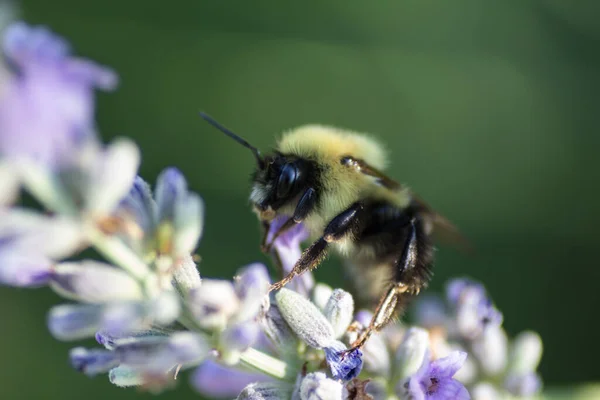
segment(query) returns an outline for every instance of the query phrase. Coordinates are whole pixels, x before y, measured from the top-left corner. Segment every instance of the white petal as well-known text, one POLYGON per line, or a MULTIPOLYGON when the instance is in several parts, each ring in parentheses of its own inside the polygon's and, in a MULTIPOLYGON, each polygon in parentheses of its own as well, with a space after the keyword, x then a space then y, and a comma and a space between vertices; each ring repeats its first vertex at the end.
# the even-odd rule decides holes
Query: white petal
POLYGON ((122 199, 127 195, 134 182, 140 162, 140 157, 139 150, 133 142, 125 139, 119 139, 114 142, 95 160, 94 171, 91 177, 92 181, 85 196, 86 198, 86 208, 94 213, 102 214, 106 215, 111 213, 122 199))
POLYGON ((174 225, 174 256, 186 256, 193 252, 197 245, 202 233, 204 214, 204 203, 198 194, 190 193, 177 199, 175 206, 173 223, 174 225))
POLYGON ((141 300, 144 296, 141 285, 136 280, 126 273, 107 264, 93 261, 85 261, 78 263, 63 263, 56 266, 54 275, 52 279, 51 286, 55 291, 65 297, 79 300, 84 302, 97 303, 101 303, 118 301, 141 300))
POLYGON ((204 279, 201 286, 190 293, 190 297, 189 306, 198 324, 204 328, 211 329, 222 329, 226 326, 228 321, 236 314, 239 308, 239 300, 232 283, 224 280, 204 279))
POLYGON ((512 345, 511 354, 510 371, 513 373, 518 373, 523 374, 535 371, 541 359, 542 353, 542 341, 540 337, 537 333, 530 331, 526 331, 519 334, 515 339, 512 345))
POLYGON ((429 332, 421 328, 413 327, 408 330, 398 348, 396 355, 396 366, 399 378, 405 378, 412 375, 419 370, 428 352, 429 346, 429 332))

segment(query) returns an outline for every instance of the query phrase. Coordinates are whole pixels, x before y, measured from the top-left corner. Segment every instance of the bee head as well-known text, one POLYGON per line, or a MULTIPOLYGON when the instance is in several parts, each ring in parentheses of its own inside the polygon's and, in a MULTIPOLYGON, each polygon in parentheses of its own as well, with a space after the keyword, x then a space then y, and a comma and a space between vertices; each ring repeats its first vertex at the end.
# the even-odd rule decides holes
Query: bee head
POLYGON ((294 158, 277 153, 273 155, 265 157, 265 166, 256 170, 252 177, 253 185, 250 198, 257 212, 262 220, 269 220, 273 219, 281 207, 293 201, 305 188, 309 165, 305 160, 298 158, 294 158))
POLYGON ((305 184, 309 165, 305 160, 289 157, 279 153, 263 157, 258 149, 250 144, 244 139, 227 128, 205 113, 200 112, 200 116, 213 126, 245 147, 251 150, 256 160, 257 164, 253 177, 253 186, 250 198, 261 220, 271 221, 276 215, 277 210, 291 201, 302 191, 305 184))

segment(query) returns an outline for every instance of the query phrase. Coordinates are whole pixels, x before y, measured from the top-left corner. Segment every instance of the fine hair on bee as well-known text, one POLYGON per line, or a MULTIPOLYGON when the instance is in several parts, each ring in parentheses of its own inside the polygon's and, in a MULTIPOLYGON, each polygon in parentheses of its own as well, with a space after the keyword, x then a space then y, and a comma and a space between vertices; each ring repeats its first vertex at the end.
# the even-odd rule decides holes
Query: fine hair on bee
POLYGON ((330 250, 336 251, 341 257, 352 281, 357 300, 377 306, 372 319, 353 344, 351 348, 361 348, 371 334, 381 329, 397 314, 402 312, 410 300, 426 287, 432 276, 433 252, 433 233, 462 241, 455 227, 445 218, 436 212, 407 188, 384 174, 386 155, 381 145, 368 135, 323 125, 306 125, 284 132, 271 153, 263 155, 256 148, 206 114, 200 113, 203 119, 253 152, 257 165, 252 177, 251 203, 265 230, 262 245, 264 251, 269 251, 275 238, 297 224, 303 223, 310 233, 313 242, 303 253, 291 271, 271 286, 271 291, 280 289, 295 277, 318 266, 330 250), (279 216, 288 218, 267 244, 267 233, 274 218, 279 216))

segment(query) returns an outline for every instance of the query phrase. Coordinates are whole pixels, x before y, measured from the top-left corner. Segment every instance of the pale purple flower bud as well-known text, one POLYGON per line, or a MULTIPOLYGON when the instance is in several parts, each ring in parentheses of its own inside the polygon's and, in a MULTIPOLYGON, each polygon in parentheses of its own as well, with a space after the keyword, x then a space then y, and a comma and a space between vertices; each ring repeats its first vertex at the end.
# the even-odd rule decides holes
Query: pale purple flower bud
POLYGON ((127 387, 138 386, 143 385, 146 381, 145 377, 143 372, 131 367, 123 366, 119 366, 114 368, 109 371, 109 381, 113 384, 119 387, 127 387))
POLYGON ((133 301, 143 299, 143 292, 141 287, 135 279, 126 273, 107 264, 94 261, 84 261, 77 263, 62 263, 56 266, 50 285, 56 292, 66 297, 86 302, 97 303, 103 303, 117 301, 133 301))
POLYGON ((260 335, 260 331, 258 323, 252 322, 246 322, 226 328, 221 335, 221 355, 223 362, 230 365, 237 364, 242 352, 246 350, 258 340, 260 335))
POLYGON ((542 386, 541 378, 534 372, 522 374, 511 374, 507 376, 504 382, 504 386, 507 391, 514 396, 527 397, 534 395, 540 391, 542 386))
POLYGON ((103 309, 102 305, 78 305, 67 304, 52 307, 48 315, 48 325, 50 332, 56 339, 63 340, 73 340, 82 339, 93 336, 100 327, 102 317, 103 309))
POLYGON ((162 171, 158 177, 155 189, 155 193, 158 215, 158 222, 160 223, 173 220, 175 216, 175 210, 176 204, 180 199, 186 195, 188 190, 187 183, 184 176, 177 168, 169 167, 162 171))
POLYGON ((220 330, 224 328, 228 322, 239 310, 239 300, 232 283, 224 280, 204 279, 200 287, 191 291, 188 304, 198 324, 203 328, 220 330))
POLYGON ((22 287, 38 287, 43 286, 49 283, 52 276, 52 263, 47 257, 32 253, 16 253, 9 250, 5 252, 2 251, 1 237, 0 240, 0 284, 22 287))
POLYGON ((311 301, 322 311, 324 311, 327 304, 334 290, 329 286, 325 284, 321 283, 316 283, 313 288, 311 295, 311 301))
POLYGON ((466 279, 457 279, 450 282, 447 287, 447 297, 456 314, 456 322, 458 333, 468 339, 472 339, 481 334, 483 330, 490 326, 500 326, 502 322, 502 315, 493 305, 491 301, 488 297, 482 285, 466 279))
POLYGON ((272 379, 262 374, 247 372, 231 367, 224 366, 211 360, 206 360, 195 370, 191 378, 191 384, 199 393, 208 398, 232 398, 237 396, 247 385, 257 382, 266 382, 272 379))
POLYGON ((506 368, 508 348, 508 340, 505 332, 501 327, 492 326, 484 330, 481 334, 472 341, 472 350, 473 354, 477 359, 481 368, 485 374, 493 376, 502 372, 506 368))
POLYGON ((302 381, 300 388, 300 396, 301 400, 342 400, 343 387, 341 383, 331 379, 328 379, 324 373, 321 372, 309 373, 302 381))
POLYGON ((324 314, 331 324, 333 328, 334 336, 336 339, 341 337, 346 331, 353 319, 354 307, 354 301, 351 294, 341 289, 335 289, 332 293, 324 309, 324 314))
POLYGON ((541 337, 537 333, 530 331, 526 331, 519 334, 514 340, 511 347, 510 356, 510 362, 509 369, 511 373, 522 374, 534 372, 537 368, 541 359, 543 349, 541 337))
POLYGON ((177 266, 173 275, 173 284, 183 296, 187 296, 191 290, 199 288, 201 284, 201 278, 196 264, 193 260, 192 256, 187 256, 182 259, 181 265, 177 266))
POLYGON ((411 376, 403 387, 404 391, 401 395, 416 400, 443 400, 447 399, 462 400, 466 400, 470 399, 470 395, 464 386, 459 382, 451 378, 460 369, 466 359, 467 354, 463 352, 453 352, 449 356, 430 362, 428 355, 425 359, 422 366, 416 373, 411 376))
POLYGON ((104 373, 119 365, 119 360, 116 354, 112 351, 101 349, 87 349, 80 347, 70 350, 70 360, 71 364, 77 371, 82 372, 89 376, 93 376, 100 373, 104 373))
POLYGON ((407 330, 396 352, 395 359, 396 372, 398 378, 403 379, 415 374, 424 363, 428 357, 429 347, 429 334, 427 330, 417 327, 413 327, 407 330))
POLYGON ((330 345, 324 348, 326 359, 334 379, 346 381, 351 380, 358 376, 361 371, 363 363, 362 357, 363 355, 361 349, 354 349, 349 351, 343 343, 338 341, 333 341, 330 345))
POLYGON ((259 382, 247 385, 238 396, 236 400, 285 400, 289 399, 291 388, 287 385, 282 383, 268 382, 259 382))
POLYGON ((116 84, 116 75, 111 71, 88 61, 71 57, 68 44, 62 39, 44 28, 28 26, 20 21, 8 27, 4 34, 3 48, 8 61, 18 71, 9 82, 5 92, 0 100, 0 154, 13 158, 26 158, 50 166, 60 164, 73 155, 82 144, 94 137, 93 128, 94 88, 113 89, 116 84))
MULTIPOLYGON (((303 224, 297 224, 291 228, 276 239, 273 247, 282 265, 284 274, 289 273, 302 254, 301 243, 308 238, 308 231, 303 224)), ((288 284, 290 289, 307 296, 314 285, 314 279, 311 272, 307 272, 297 277, 288 284)), ((275 234, 289 217, 282 215, 271 222, 270 228, 268 233, 267 240, 270 243, 275 234)))
POLYGON ((329 322, 313 303, 301 295, 289 289, 281 288, 275 295, 279 310, 286 321, 299 338, 312 347, 319 348, 323 348, 329 345, 334 339, 334 335, 333 328, 329 322))
POLYGON ((235 320, 239 322, 254 318, 257 314, 268 292, 270 281, 267 268, 262 263, 254 263, 242 268, 235 278, 235 290, 237 295, 240 300, 240 307, 235 316, 235 320))

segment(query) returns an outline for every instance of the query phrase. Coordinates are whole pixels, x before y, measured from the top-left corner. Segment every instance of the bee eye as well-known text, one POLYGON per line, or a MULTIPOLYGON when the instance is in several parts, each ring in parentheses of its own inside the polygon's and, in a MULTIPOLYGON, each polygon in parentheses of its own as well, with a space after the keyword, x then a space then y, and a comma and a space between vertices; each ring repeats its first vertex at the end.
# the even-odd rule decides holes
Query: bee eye
POLYGON ((297 176, 297 171, 296 167, 292 164, 288 164, 290 163, 284 165, 279 176, 277 186, 277 197, 282 198, 288 194, 291 190, 296 180, 297 176))

